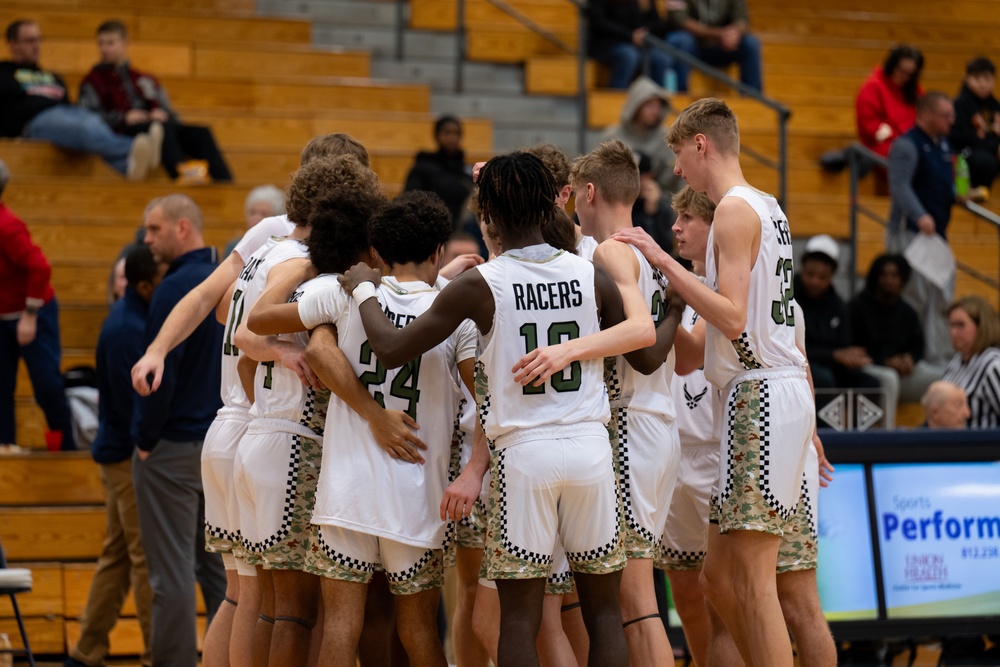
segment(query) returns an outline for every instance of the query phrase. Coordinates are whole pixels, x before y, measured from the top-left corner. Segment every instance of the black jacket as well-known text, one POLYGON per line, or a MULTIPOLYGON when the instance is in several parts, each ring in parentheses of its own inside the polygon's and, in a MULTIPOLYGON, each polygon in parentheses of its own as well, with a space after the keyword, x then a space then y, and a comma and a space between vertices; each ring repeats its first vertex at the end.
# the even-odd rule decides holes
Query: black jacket
POLYGON ((924 336, 921 322, 915 310, 900 298, 895 304, 884 304, 876 300, 870 292, 864 290, 851 301, 849 308, 853 334, 853 344, 864 347, 875 364, 883 366, 885 359, 898 354, 909 353, 915 363, 922 358, 924 349, 924 336))
POLYGON ((849 311, 844 301, 840 298, 832 287, 815 299, 808 297, 799 277, 797 274, 794 280, 794 294, 806 322, 806 350, 809 363, 830 366, 835 364, 833 356, 834 350, 851 346, 852 340, 849 311))
POLYGON ((986 150, 996 157, 1000 144, 1000 136, 993 131, 994 118, 1000 113, 1000 102, 991 93, 986 99, 980 99, 975 94, 964 84, 954 103, 955 118, 950 137, 953 150, 960 152, 967 148, 986 150), (977 134, 973 118, 979 113, 986 130, 986 136, 981 138, 977 134))
POLYGON ((421 151, 417 155, 413 166, 407 176, 404 187, 405 192, 417 190, 432 192, 440 196, 452 214, 453 223, 457 223, 461 219, 464 206, 472 190, 473 184, 471 176, 465 171, 464 153, 450 154, 442 151, 432 152, 421 151))
POLYGON ((650 9, 644 11, 640 9, 637 0, 590 0, 586 6, 588 25, 588 37, 587 46, 588 54, 595 56, 603 53, 616 44, 624 42, 631 43, 633 31, 640 28, 646 28, 652 36, 663 38, 668 28, 667 22, 659 14, 654 3, 650 2, 650 9))
POLYGON ((64 80, 58 75, 35 66, 18 64, 11 61, 1 61, 0 66, 0 137, 16 137, 22 135, 25 126, 38 114, 56 105, 68 103, 68 93, 64 80))

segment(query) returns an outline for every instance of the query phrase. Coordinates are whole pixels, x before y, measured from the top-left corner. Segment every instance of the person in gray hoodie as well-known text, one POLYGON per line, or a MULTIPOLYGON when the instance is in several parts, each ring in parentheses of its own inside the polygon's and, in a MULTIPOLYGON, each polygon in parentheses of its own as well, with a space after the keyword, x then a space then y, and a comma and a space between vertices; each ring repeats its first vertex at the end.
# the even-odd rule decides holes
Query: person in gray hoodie
POLYGON ((666 130, 663 123, 670 109, 669 97, 666 90, 647 77, 642 76, 635 80, 629 88, 620 116, 620 122, 605 129, 601 140, 619 139, 634 151, 649 156, 652 173, 660 187, 670 196, 680 191, 684 185, 683 180, 673 172, 676 155, 665 142, 666 130))

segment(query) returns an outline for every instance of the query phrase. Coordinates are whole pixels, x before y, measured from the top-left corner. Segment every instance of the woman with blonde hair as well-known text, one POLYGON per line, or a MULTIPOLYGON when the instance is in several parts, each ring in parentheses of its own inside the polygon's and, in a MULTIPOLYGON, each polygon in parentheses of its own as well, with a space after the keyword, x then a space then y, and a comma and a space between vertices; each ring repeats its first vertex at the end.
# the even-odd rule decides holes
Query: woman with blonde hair
POLYGON ((962 388, 967 395, 971 414, 968 422, 970 429, 1000 427, 1000 325, 1000 320, 991 305, 982 296, 970 295, 958 299, 949 306, 948 315, 951 342, 957 353, 947 365, 943 379, 952 382, 962 388))

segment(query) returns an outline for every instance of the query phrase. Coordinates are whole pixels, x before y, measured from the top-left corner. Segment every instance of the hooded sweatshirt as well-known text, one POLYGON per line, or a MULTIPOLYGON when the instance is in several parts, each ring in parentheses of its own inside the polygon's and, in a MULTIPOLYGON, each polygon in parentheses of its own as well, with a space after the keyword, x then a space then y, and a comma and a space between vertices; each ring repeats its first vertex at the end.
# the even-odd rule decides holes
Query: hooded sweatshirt
POLYGON ((641 106, 652 98, 662 101, 662 116, 664 120, 670 107, 667 91, 648 77, 641 76, 632 83, 627 92, 627 96, 621 112, 619 124, 607 127, 602 137, 602 141, 618 139, 634 150, 649 156, 651 163, 651 172, 665 193, 675 194, 683 188, 683 180, 673 173, 676 156, 665 141, 666 130, 661 122, 651 129, 642 128, 634 123, 635 116, 641 106))

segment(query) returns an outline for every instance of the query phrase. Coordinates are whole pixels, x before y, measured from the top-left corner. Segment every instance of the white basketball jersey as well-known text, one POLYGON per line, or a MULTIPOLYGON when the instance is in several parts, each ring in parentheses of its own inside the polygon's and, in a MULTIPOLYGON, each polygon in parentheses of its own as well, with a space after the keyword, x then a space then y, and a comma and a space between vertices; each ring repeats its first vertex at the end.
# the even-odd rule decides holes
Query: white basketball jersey
POLYGON ((242 270, 236 279, 227 317, 224 333, 221 363, 221 393, 224 407, 243 407, 249 409, 250 403, 243 389, 238 376, 237 365, 241 353, 233 341, 236 331, 246 314, 250 312, 264 288, 270 268, 282 262, 295 257, 308 257, 308 252, 303 242, 270 236, 262 245, 251 252, 242 270))
MULTIPOLYGON (((439 517, 438 509, 449 479, 448 470, 455 419, 461 394, 455 380, 456 363, 475 357, 476 333, 473 323, 467 320, 442 343, 399 368, 387 370, 372 353, 355 301, 342 290, 330 290, 331 311, 338 333, 338 344, 362 382, 384 408, 408 412, 420 425, 419 436, 429 448, 422 453, 426 463, 418 465, 393 459, 377 445, 366 422, 335 395, 330 402, 329 420, 337 426, 328 432, 312 523, 338 526, 420 547, 442 548, 446 525, 439 517)), ((397 327, 402 328, 427 310, 440 291, 422 282, 397 283, 392 277, 384 279, 376 294, 381 308, 397 327)))
MULTIPOLYGON (((697 369, 683 376, 673 374, 671 381, 671 391, 675 401, 677 416, 676 420, 681 446, 694 446, 708 443, 719 444, 721 434, 716 419, 718 412, 718 390, 707 381, 703 370, 697 369)), ((681 325, 690 332, 700 317, 689 305, 683 315, 681 325)))
MULTIPOLYGON (((270 362, 262 362, 257 365, 254 382, 255 399, 249 413, 255 419, 281 420, 289 423, 289 430, 307 435, 302 429, 307 429, 318 438, 323 437, 327 414, 327 407, 330 393, 328 389, 318 390, 304 386, 295 372, 285 366, 278 360, 270 362), (292 428, 290 424, 296 424, 299 428, 292 428)), ((325 274, 299 285, 289 301, 295 302, 309 294, 324 293, 334 286, 340 287, 335 275, 325 274)), ((307 345, 309 335, 306 331, 292 334, 281 334, 278 339, 294 342, 303 348, 307 345)))
POLYGON ((584 235, 580 237, 580 238, 576 246, 576 252, 579 257, 588 261, 593 261, 593 256, 598 246, 598 242, 593 237, 584 235))
MULTIPOLYGON (((793 294, 793 261, 791 236, 788 223, 775 198, 745 186, 735 186, 724 197, 737 197, 747 202, 758 215, 761 227, 760 247, 750 275, 746 329, 734 340, 728 340, 711 322, 706 322, 705 375, 717 387, 724 390, 739 374, 750 370, 784 367, 805 367, 806 361, 795 345, 795 308, 791 301, 793 294)), ((709 234, 706 262, 706 285, 718 290, 718 272, 714 249, 714 225, 709 234)))
MULTIPOLYGON (((616 358, 614 368, 610 375, 608 391, 612 406, 658 414, 668 419, 676 419, 676 412, 670 389, 670 381, 674 373, 675 353, 672 347, 666 361, 650 375, 644 375, 634 370, 621 354, 616 358)), ((653 268, 639 250, 630 245, 637 258, 640 268, 638 282, 639 289, 650 311, 654 324, 659 324, 666 316, 665 290, 667 283, 666 279, 659 270, 653 268)))
POLYGON ((480 414, 486 436, 497 449, 538 437, 525 430, 552 425, 606 424, 611 417, 603 376, 603 360, 577 361, 539 387, 519 385, 510 369, 529 351, 598 332, 600 328, 595 297, 593 264, 574 255, 542 244, 506 252, 492 261, 477 267, 491 290, 495 305, 494 321, 490 332, 482 337, 478 383, 485 383, 485 392, 477 390, 480 414))

